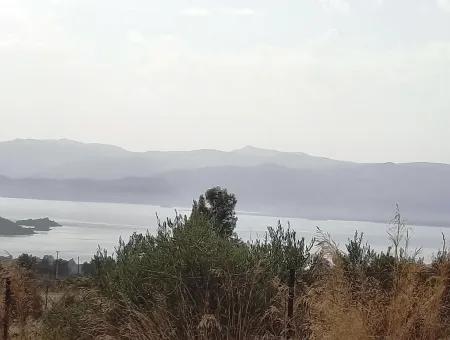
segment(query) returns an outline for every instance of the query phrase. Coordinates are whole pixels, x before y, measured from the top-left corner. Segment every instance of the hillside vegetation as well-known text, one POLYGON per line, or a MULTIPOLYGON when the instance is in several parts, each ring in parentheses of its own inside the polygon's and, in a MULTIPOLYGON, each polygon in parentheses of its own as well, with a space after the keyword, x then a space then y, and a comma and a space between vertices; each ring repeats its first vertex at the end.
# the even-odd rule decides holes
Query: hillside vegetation
MULTIPOLYGON (((441 339, 450 337, 450 256, 444 243, 431 264, 424 264, 415 250, 409 249, 408 230, 398 209, 393 219, 389 235, 393 245, 384 252, 376 253, 364 242, 363 235, 356 233, 341 250, 330 236, 319 230, 315 239, 306 241, 287 226, 280 225, 268 229, 265 239, 246 244, 234 234, 236 197, 222 188, 212 188, 194 202, 191 214, 161 221, 156 235, 135 234, 127 241, 120 241, 114 257, 99 249, 90 264, 91 276, 59 282, 57 297, 45 308, 37 304, 29 310, 20 306, 22 298, 32 302, 43 285, 36 279, 34 289, 25 289, 22 295, 13 295, 11 318, 25 338, 29 332, 43 339, 334 339, 441 339)), ((10 270, 32 277, 33 268, 26 269, 15 263, 10 270)))

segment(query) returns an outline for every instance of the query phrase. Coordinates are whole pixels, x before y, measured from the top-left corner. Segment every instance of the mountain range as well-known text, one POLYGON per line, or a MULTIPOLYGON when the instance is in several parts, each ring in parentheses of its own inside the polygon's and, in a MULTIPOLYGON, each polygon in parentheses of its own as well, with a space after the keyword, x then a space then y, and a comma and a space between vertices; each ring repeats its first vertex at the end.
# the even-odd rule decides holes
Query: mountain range
POLYGON ((17 140, 0 143, 0 196, 43 199, 136 203, 176 206, 189 206, 194 198, 211 186, 223 186, 235 193, 238 199, 238 209, 276 216, 294 216, 311 218, 379 221, 388 222, 397 202, 410 223, 418 224, 450 226, 450 165, 437 163, 360 163, 334 160, 298 152, 284 152, 262 149, 249 146, 229 152, 213 150, 132 152, 115 146, 99 144, 88 144, 64 139, 60 140, 17 140))
POLYGON ((191 151, 166 151, 131 152, 115 146, 100 144, 87 144, 65 139, 59 140, 40 140, 19 139, 0 143, 0 174, 13 178, 29 177, 38 178, 56 178, 60 179, 69 178, 113 179, 128 177, 147 177, 173 170, 194 169, 209 167, 236 166, 244 167, 271 164, 297 169, 317 169, 336 168, 352 166, 352 163, 311 156, 303 153, 290 153, 256 148, 249 146, 229 152, 208 149, 191 151))

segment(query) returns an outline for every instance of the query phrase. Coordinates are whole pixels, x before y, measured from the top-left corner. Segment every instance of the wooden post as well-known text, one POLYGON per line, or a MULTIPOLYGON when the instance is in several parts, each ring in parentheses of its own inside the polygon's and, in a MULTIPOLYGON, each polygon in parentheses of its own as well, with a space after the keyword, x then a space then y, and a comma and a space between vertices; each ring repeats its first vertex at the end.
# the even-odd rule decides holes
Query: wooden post
POLYGON ((48 302, 48 296, 49 288, 49 284, 48 281, 46 286, 45 301, 45 310, 47 310, 48 302))
POLYGON ((290 269, 289 272, 289 279, 288 284, 289 288, 288 297, 288 328, 287 337, 288 339, 292 338, 294 332, 292 323, 293 315, 293 311, 295 292, 295 269, 290 269))
POLYGON ((77 259, 78 260, 77 263, 78 263, 77 268, 77 273, 79 277, 80 273, 80 264, 79 255, 77 259))
POLYGON ((56 255, 55 270, 55 280, 59 279, 58 278, 58 271, 59 267, 58 269, 59 262, 58 259, 59 261, 59 251, 56 251, 56 255))
POLYGON ((11 300, 11 281, 9 277, 7 277, 6 280, 5 294, 4 301, 5 306, 4 308, 3 329, 3 339, 6 340, 8 339, 9 319, 9 312, 11 300))

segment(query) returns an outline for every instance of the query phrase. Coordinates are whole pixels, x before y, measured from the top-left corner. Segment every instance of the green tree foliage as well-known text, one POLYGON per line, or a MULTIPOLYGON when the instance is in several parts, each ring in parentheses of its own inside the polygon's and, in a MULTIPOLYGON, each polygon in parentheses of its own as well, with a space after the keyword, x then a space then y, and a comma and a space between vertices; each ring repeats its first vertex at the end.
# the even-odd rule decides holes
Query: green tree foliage
POLYGON ((134 234, 127 243, 120 241, 114 258, 99 250, 93 262, 96 266, 96 278, 102 291, 115 300, 122 299, 146 311, 166 310, 177 320, 174 326, 178 337, 183 338, 193 336, 205 315, 215 320, 230 338, 242 338, 250 329, 254 329, 267 312, 267 307, 277 296, 279 287, 274 284, 274 278, 278 278, 278 282, 284 284, 291 268, 296 270, 298 279, 302 276, 311 259, 310 252, 312 245, 306 245, 303 238, 297 240, 296 233, 289 229, 285 229, 279 224, 277 228, 270 228, 265 240, 253 244, 245 243, 232 236, 237 221, 234 211, 236 200, 234 196, 223 189, 213 188, 195 202, 190 217, 180 216, 159 223, 157 234, 134 234), (189 314, 189 325, 186 319, 189 314))
POLYGON ((194 201, 191 217, 203 216, 210 221, 213 228, 223 237, 229 237, 233 235, 237 220, 235 213, 235 208, 237 200, 234 194, 229 194, 226 189, 219 187, 214 187, 207 190, 205 194, 200 196, 198 201, 194 201))
POLYGON ((29 270, 30 270, 35 266, 37 262, 37 258, 34 256, 24 253, 17 258, 17 261, 18 265, 29 270))
POLYGON ((302 275, 305 268, 310 264, 312 259, 311 250, 314 244, 314 239, 307 245, 304 238, 297 238, 296 232, 291 229, 289 225, 285 229, 279 221, 277 228, 269 227, 263 243, 257 242, 251 247, 254 249, 264 253, 267 261, 267 269, 271 271, 274 275, 279 277, 284 282, 286 282, 290 270, 294 270, 298 277, 302 275))
POLYGON ((92 276, 96 274, 96 267, 94 262, 84 262, 81 266, 81 274, 87 276, 92 276))
POLYGON ((363 232, 359 234, 356 230, 353 239, 349 239, 345 247, 347 251, 343 253, 340 253, 340 258, 347 277, 351 286, 354 290, 358 290, 360 285, 366 280, 376 280, 386 290, 392 289, 396 258, 391 253, 391 248, 389 247, 386 253, 382 252, 376 253, 368 244, 363 242, 364 237, 363 232))
POLYGON ((96 257, 97 271, 97 278, 102 290, 115 299, 123 299, 147 311, 154 311, 162 308, 167 309, 177 322, 174 327, 179 337, 186 337, 187 328, 192 333, 204 315, 212 315, 219 323, 228 325, 230 333, 237 331, 238 320, 247 320, 246 327, 253 327, 257 316, 262 317, 265 307, 273 294, 274 289, 270 284, 270 273, 263 269, 264 259, 245 243, 219 235, 212 226, 210 219, 203 215, 194 215, 189 218, 178 216, 174 220, 168 219, 160 224, 156 235, 133 234, 128 243, 120 242, 115 261, 100 251, 96 257), (186 314, 190 316, 190 320, 194 325, 184 323, 186 314))

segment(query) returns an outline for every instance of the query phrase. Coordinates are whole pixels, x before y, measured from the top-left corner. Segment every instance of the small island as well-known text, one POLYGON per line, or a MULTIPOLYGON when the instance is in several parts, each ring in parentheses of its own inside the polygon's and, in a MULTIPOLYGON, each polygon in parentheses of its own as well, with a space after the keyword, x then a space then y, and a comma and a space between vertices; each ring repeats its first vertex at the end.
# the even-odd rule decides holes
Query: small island
POLYGON ((52 228, 62 226, 56 222, 51 220, 47 217, 43 218, 37 219, 17 220, 16 223, 21 226, 34 227, 34 230, 39 231, 48 231, 52 228))
POLYGON ((30 228, 24 228, 20 225, 14 222, 4 218, 0 217, 0 235, 12 236, 15 235, 30 235, 34 233, 34 230, 30 228))

